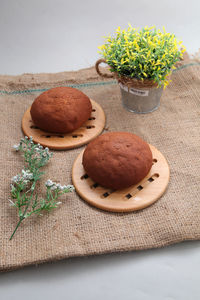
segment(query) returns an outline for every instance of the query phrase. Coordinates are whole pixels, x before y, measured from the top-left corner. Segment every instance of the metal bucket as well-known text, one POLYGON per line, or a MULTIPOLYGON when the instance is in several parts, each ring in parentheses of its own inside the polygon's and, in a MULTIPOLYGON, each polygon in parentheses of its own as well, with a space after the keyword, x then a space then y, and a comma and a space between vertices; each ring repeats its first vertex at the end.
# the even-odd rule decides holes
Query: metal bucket
POLYGON ((122 103, 125 108, 129 111, 137 113, 145 114, 146 113, 152 112, 158 108, 160 104, 160 99, 162 94, 163 88, 152 87, 148 89, 129 88, 126 86, 119 83, 120 88, 122 97, 122 103))

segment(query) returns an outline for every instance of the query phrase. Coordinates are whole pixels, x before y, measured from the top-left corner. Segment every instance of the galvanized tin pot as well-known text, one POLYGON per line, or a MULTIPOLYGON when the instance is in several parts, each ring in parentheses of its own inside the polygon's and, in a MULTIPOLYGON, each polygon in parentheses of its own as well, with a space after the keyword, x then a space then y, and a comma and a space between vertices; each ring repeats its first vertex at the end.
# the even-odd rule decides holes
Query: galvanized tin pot
POLYGON ((131 87, 131 88, 128 87, 120 83, 119 83, 122 99, 122 103, 124 107, 125 108, 129 111, 143 114, 155 111, 159 106, 160 104, 160 99, 162 94, 163 88, 152 87, 149 89, 140 89, 131 87))
POLYGON ((100 59, 96 62, 95 66, 97 73, 101 76, 105 78, 115 78, 118 80, 121 92, 122 102, 123 105, 126 110, 133 112, 143 114, 155 111, 159 106, 160 104, 160 99, 162 94, 163 88, 158 87, 154 84, 150 85, 148 81, 146 86, 145 83, 142 88, 139 84, 137 80, 132 80, 130 79, 127 85, 121 82, 118 77, 117 74, 113 74, 103 73, 99 70, 99 65, 102 63, 106 63, 106 59, 100 59))

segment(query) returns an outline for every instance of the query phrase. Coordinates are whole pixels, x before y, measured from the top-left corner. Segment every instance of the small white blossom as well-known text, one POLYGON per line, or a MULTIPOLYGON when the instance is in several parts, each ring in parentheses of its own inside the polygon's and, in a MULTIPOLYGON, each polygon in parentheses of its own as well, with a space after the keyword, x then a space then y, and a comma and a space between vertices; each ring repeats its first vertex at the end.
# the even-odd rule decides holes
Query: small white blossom
POLYGON ((66 185, 68 186, 64 185, 64 189, 66 189, 70 191, 70 192, 74 191, 74 186, 72 185, 66 185))
POLYGON ((28 180, 28 181, 33 179, 33 173, 31 173, 28 169, 27 171, 23 170, 22 171, 23 179, 28 180))
POLYGON ((60 190, 62 190, 62 188, 61 184, 57 183, 59 184, 56 184, 56 188, 60 190))
POLYGON ((55 204, 59 205, 63 203, 62 202, 58 202, 55 204))
POLYGON ((31 172, 27 174, 28 179, 27 177, 27 179, 32 180, 33 178, 33 172, 32 174, 31 172))
POLYGON ((57 189, 56 185, 51 186, 50 188, 52 191, 57 189))
POLYGON ((20 147, 20 144, 16 144, 18 145, 14 145, 13 148, 17 151, 19 151, 20 147))
POLYGON ((12 180, 13 183, 18 183, 19 182, 21 178, 19 174, 14 176, 13 176, 11 180, 12 180))
POLYGON ((54 185, 55 184, 52 180, 48 179, 45 184, 47 186, 45 187, 50 187, 54 185))
POLYGON ((36 146, 35 150, 38 154, 39 153, 42 151, 37 147, 36 146))
POLYGON ((42 150, 43 148, 44 147, 40 145, 40 143, 37 144, 38 148, 38 149, 42 150))
POLYGON ((26 141, 28 138, 26 135, 25 137, 26 141))
POLYGON ((60 186, 60 190, 62 191, 66 189, 65 188, 64 186, 60 186))

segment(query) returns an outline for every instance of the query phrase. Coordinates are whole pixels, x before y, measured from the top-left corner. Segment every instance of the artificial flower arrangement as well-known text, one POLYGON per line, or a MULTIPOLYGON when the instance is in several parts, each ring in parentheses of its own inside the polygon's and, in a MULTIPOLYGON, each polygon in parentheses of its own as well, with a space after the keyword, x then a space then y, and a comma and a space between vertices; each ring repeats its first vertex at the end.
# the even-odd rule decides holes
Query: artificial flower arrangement
POLYGON ((185 48, 182 43, 183 42, 177 40, 174 34, 167 33, 164 27, 162 31, 154 27, 149 27, 147 26, 141 29, 134 28, 129 24, 128 30, 121 30, 120 26, 117 29, 115 35, 111 36, 112 35, 107 36, 105 44, 99 47, 100 51, 99 52, 104 58, 106 62, 110 67, 110 71, 115 73, 117 78, 124 77, 131 79, 135 79, 139 81, 150 81, 160 87, 169 85, 169 76, 175 67, 175 64, 182 58, 185 48))
POLYGON ((62 203, 57 199, 62 195, 73 191, 74 187, 71 185, 63 185, 56 183, 49 179, 45 183, 46 188, 46 192, 45 197, 39 197, 36 191, 35 191, 37 183, 39 182, 44 172, 40 171, 48 162, 51 157, 52 157, 53 153, 52 154, 46 146, 45 150, 40 144, 34 144, 32 137, 28 138, 26 135, 25 138, 20 140, 20 144, 12 146, 15 150, 21 152, 24 157, 25 161, 25 165, 21 172, 17 175, 13 176, 11 186, 11 192, 12 200, 10 200, 11 206, 18 210, 18 216, 19 220, 9 240, 11 240, 21 223, 27 218, 33 215, 42 215, 43 212, 48 212, 57 207, 62 203))

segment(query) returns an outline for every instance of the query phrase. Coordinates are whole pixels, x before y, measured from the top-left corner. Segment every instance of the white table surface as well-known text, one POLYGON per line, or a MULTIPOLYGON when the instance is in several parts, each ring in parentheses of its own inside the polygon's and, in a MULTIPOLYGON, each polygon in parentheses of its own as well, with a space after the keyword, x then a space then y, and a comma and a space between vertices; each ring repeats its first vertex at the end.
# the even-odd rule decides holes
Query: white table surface
MULTIPOLYGON (((117 26, 126 27, 128 22, 137 27, 148 25, 165 26, 169 32, 173 32, 182 39, 189 53, 197 52, 200 45, 200 1, 191 0, 187 2, 176 0, 106 0, 78 0, 0 0, 0 74, 13 74, 68 71, 92 66, 99 57, 97 53, 97 47, 103 43, 103 36, 112 32, 117 26)), ((160 249, 126 253, 113 254, 83 258, 74 258, 50 264, 27 267, 23 269, 7 273, 0 274, 0 300, 44 299, 97 300, 103 299, 128 300, 200 300, 200 277, 199 273, 200 259, 200 242, 185 242, 180 244, 160 249)))

